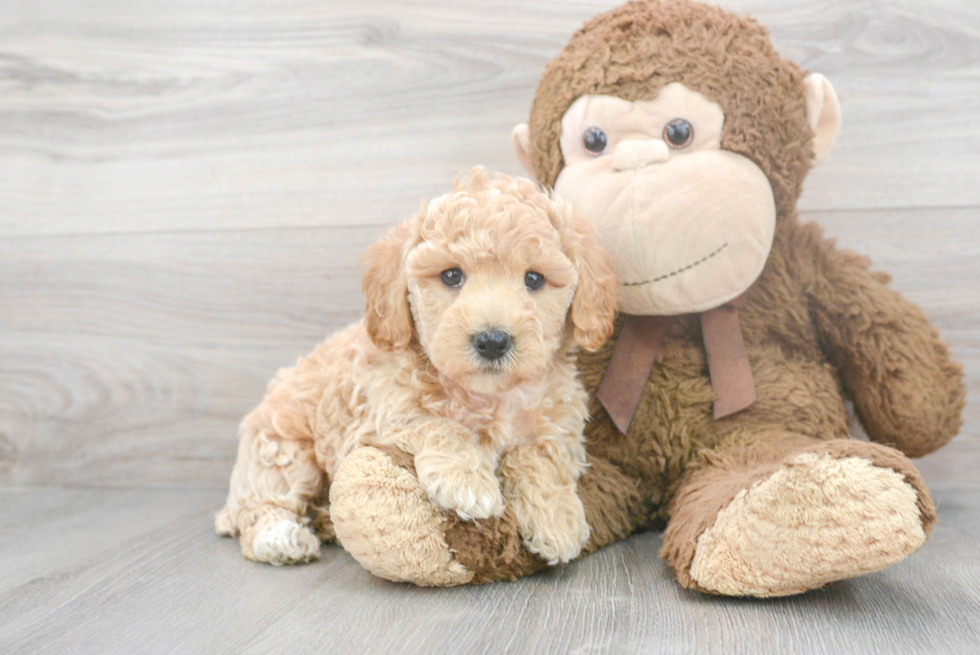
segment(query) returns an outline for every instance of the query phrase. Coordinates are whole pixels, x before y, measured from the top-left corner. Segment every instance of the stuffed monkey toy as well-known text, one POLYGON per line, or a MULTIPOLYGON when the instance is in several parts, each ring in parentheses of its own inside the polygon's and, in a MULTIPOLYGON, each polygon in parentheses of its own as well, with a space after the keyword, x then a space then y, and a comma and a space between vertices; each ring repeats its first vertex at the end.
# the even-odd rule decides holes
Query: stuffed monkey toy
MULTIPOLYGON (((665 526, 662 555, 684 587, 724 595, 777 596, 797 593, 892 565, 922 546, 937 519, 929 493, 911 460, 940 448, 958 432, 965 393, 961 370, 922 312, 888 287, 888 275, 870 271, 868 259, 838 249, 815 225, 799 223, 795 207, 806 172, 828 154, 841 126, 838 101, 829 81, 777 56, 763 27, 751 20, 687 0, 640 0, 590 20, 545 69, 527 123, 516 128, 512 140, 521 162, 544 187, 552 187, 595 223, 620 277, 620 315, 614 336, 598 352, 579 354, 579 372, 592 400, 586 432, 589 467, 577 483, 592 533, 583 555, 649 527, 665 526), (850 400, 871 442, 851 438, 845 400, 850 400)), ((513 515, 468 522, 433 505, 421 491, 410 456, 397 451, 362 447, 341 463, 330 488, 331 515, 339 542, 376 576, 428 585, 479 583, 528 575, 548 565, 523 546, 513 515)))

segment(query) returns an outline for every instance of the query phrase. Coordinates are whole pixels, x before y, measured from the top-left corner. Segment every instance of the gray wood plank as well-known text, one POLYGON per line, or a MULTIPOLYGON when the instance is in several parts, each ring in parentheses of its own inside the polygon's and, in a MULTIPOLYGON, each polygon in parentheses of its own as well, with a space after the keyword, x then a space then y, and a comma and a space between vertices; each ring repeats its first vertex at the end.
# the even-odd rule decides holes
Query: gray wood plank
POLYGON ((797 597, 767 601, 715 598, 681 590, 657 556, 659 533, 640 534, 566 567, 516 582, 443 590, 388 583, 368 575, 338 546, 323 547, 321 561, 307 566, 276 568, 245 561, 233 541, 211 533, 211 515, 222 499, 218 490, 0 490, 5 526, 0 536, 0 651, 8 654, 85 653, 266 653, 271 652, 456 653, 659 652, 682 653, 970 653, 980 638, 980 522, 973 510, 980 501, 980 486, 941 485, 935 489, 940 520, 931 540, 915 555, 890 569, 797 597))
POLYGON ((291 364, 330 332, 359 317, 362 305, 356 263, 361 251, 384 231, 380 227, 353 228, 0 240, 0 446, 0 481, 17 484, 216 485, 225 483, 235 451, 237 422, 259 400, 267 382, 277 367, 291 364))
MULTIPOLYGON (((274 4, 228 0, 162 2, 38 0, 28 3, 7 0, 0 7, 0 235, 63 234, 290 226, 355 225, 390 222, 424 195, 438 194, 457 172, 478 163, 515 173, 519 170, 508 148, 510 127, 525 119, 541 68, 583 21, 620 0, 497 2, 445 0, 406 3, 393 0, 335 3, 301 0, 274 4)), ((804 0, 727 0, 724 5, 738 12, 749 12, 771 27, 774 41, 784 54, 834 81, 844 107, 844 127, 835 154, 811 175, 802 203, 807 210, 980 205, 980 123, 975 118, 980 89, 980 4, 967 0, 864 0, 846 3, 804 0)))
MULTIPOLYGON (((330 332, 358 318, 362 305, 355 263, 361 251, 384 230, 379 225, 354 228, 318 228, 0 239, 0 464, 0 484, 45 485, 184 485, 224 486, 236 452, 236 423, 261 397, 265 384, 279 366, 289 365, 330 332)), ((895 286, 924 307, 966 366, 970 398, 963 433, 953 444, 922 462, 929 478, 978 479, 980 462, 980 313, 980 229, 980 209, 820 212, 806 216, 822 222, 844 245, 867 253, 896 276, 895 286)))

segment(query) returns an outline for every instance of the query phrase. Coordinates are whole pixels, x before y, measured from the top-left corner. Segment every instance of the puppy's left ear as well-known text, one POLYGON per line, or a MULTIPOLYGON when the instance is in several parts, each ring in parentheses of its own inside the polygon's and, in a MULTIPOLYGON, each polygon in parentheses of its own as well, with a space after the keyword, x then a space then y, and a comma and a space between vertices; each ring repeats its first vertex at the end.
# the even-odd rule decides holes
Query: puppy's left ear
POLYGON ((574 242, 573 260, 577 263, 579 276, 577 288, 572 302, 571 317, 574 328, 574 338, 579 345, 590 351, 597 351, 613 332, 618 299, 618 281, 612 269, 609 255, 597 242, 593 225, 589 220, 575 212, 572 217, 572 227, 574 242))
POLYGON ((408 346, 413 334, 411 314, 408 299, 407 277, 404 268, 404 250, 413 238, 415 218, 410 218, 392 229, 385 237, 368 248, 361 260, 364 271, 362 278, 362 290, 366 298, 365 317, 365 326, 370 337, 379 348, 387 351, 404 349, 408 346))

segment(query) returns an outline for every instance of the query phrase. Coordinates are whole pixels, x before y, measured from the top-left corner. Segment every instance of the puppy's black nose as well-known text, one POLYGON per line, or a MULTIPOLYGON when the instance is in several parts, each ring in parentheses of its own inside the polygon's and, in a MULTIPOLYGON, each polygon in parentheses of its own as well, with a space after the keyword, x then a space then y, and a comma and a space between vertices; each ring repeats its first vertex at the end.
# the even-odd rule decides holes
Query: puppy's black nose
POLYGON ((481 358, 491 361, 496 360, 502 357, 511 349, 512 343, 512 338, 508 333, 501 330, 487 330, 475 334, 472 339, 474 347, 481 358))

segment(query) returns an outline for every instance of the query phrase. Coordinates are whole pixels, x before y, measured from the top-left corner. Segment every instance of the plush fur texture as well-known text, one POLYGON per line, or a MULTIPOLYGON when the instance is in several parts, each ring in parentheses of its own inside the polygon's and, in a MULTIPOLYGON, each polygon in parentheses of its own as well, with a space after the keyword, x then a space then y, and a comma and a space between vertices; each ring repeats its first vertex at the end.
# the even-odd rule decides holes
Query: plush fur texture
POLYGON ((837 580, 884 568, 906 556, 924 543, 926 534, 917 506, 918 492, 896 470, 874 466, 873 460, 810 452, 796 455, 769 476, 740 491, 718 514, 713 524, 698 537, 689 573, 699 587, 722 594, 770 596, 786 595, 806 590, 814 582, 837 580))
MULTIPOLYGON (((770 180, 778 213, 774 245, 761 275, 747 293, 740 316, 759 401, 747 410, 716 422, 699 321, 691 315, 672 318, 664 344, 628 434, 619 433, 594 397, 616 340, 616 334, 596 353, 582 353, 577 362, 590 399, 591 422, 586 427, 589 466, 576 483, 592 531, 585 554, 643 528, 666 524, 662 554, 683 585, 711 593, 764 596, 798 592, 887 565, 918 547, 936 520, 928 492, 909 458, 937 450, 958 432, 964 399, 962 372, 922 312, 887 286, 888 275, 870 271, 868 259, 838 249, 816 226, 799 224, 795 206, 805 176, 814 161, 813 131, 807 120, 803 70, 775 54, 764 29, 753 21, 686 0, 631 2, 588 22, 546 69, 531 108, 529 154, 541 183, 550 187, 563 167, 559 143, 561 117, 576 98, 584 94, 607 94, 630 100, 654 98, 667 83, 678 82, 720 104, 726 115, 720 146, 755 161, 770 180), (807 524, 780 524, 780 569, 768 575, 773 563, 746 548, 743 537, 758 527, 763 499, 778 516, 798 502, 846 537, 846 548, 824 538, 806 546, 807 524), (875 444, 850 439, 845 400, 852 400, 858 417, 875 444), (888 537, 884 551, 868 545, 862 536, 888 537), (891 511, 899 517, 896 524, 874 523, 891 511), (802 498, 781 492, 794 485, 805 491, 802 498)), ((501 516, 473 523, 450 514, 436 527, 454 561, 471 573, 470 583, 512 578, 539 570, 546 564, 522 545, 516 516, 509 509, 501 516)), ((366 540, 384 536, 366 521, 358 523, 366 540)), ((343 464, 337 471, 338 480, 347 475, 343 464)))
POLYGON ((449 519, 447 514, 429 499, 419 484, 412 457, 401 451, 386 447, 366 446, 355 450, 344 461, 345 475, 332 485, 330 511, 338 526, 338 539, 353 557, 378 576, 397 581, 406 581, 425 586, 450 586, 470 582, 474 574, 454 558, 444 536, 444 525, 449 519), (370 525, 370 530, 361 529, 361 525, 370 525))
POLYGON ((367 302, 364 320, 331 337, 293 367, 278 372, 262 402, 242 423, 240 449, 226 506, 216 521, 219 533, 239 536, 246 558, 278 564, 307 561, 318 556, 319 536, 330 536, 331 528, 358 559, 384 558, 389 577, 438 584, 458 583, 472 577, 442 553, 449 572, 433 578, 442 536, 417 537, 418 526, 441 526, 443 509, 465 520, 502 515, 506 502, 526 547, 552 564, 576 557, 590 534, 585 511, 575 491, 576 480, 586 468, 583 431, 587 397, 573 367, 577 345, 597 349, 612 332, 617 283, 587 221, 573 215, 566 204, 538 191, 532 181, 501 176, 491 179, 475 168, 452 192, 429 203, 366 252, 363 284, 367 302), (406 489, 406 473, 366 453, 348 466, 337 512, 331 513, 325 496, 339 464, 357 448, 369 445, 396 448, 414 457, 411 480, 422 484, 393 504, 378 498, 378 490, 406 489), (494 329, 510 334, 513 347, 498 359, 481 358, 474 343, 475 334, 494 329), (383 526, 383 541, 369 543, 351 521, 374 521, 374 529, 383 526), (464 279, 455 289, 442 282, 441 272, 456 268, 464 279), (545 286, 532 290, 524 282, 528 270, 544 275, 545 286), (419 571, 408 573, 402 563, 410 543, 419 571), (377 486, 362 472, 380 467, 385 471, 377 486))

